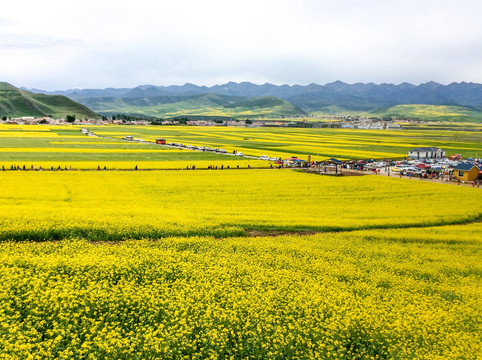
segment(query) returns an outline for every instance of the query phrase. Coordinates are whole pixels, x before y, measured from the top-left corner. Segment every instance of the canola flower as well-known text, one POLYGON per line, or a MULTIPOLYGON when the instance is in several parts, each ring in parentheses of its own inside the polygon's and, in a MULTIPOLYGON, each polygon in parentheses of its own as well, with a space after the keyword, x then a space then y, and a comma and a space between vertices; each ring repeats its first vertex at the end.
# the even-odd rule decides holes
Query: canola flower
POLYGON ((49 170, 59 171, 72 170, 103 170, 120 170, 133 170, 137 167, 138 170, 157 170, 161 169, 174 170, 193 170, 198 170, 218 167, 218 171, 222 167, 227 170, 232 169, 264 168, 268 168, 272 164, 265 161, 231 157, 212 160, 182 160, 148 161, 144 160, 136 161, 113 161, 109 160, 89 161, 58 161, 54 160, 48 161, 16 161, 0 162, 0 171, 3 167, 7 170, 16 169, 23 171, 23 165, 26 171, 30 171, 49 170))
POLYGON ((126 135, 130 135, 152 141, 159 137, 164 137, 170 142, 225 148, 229 152, 235 150, 254 156, 265 155, 284 158, 294 155, 305 158, 309 155, 313 157, 318 156, 320 160, 334 156, 345 159, 392 158, 399 158, 406 157, 410 148, 421 146, 432 146, 447 147, 450 153, 460 153, 466 156, 474 156, 480 148, 481 136, 475 132, 463 131, 454 136, 453 132, 441 130, 374 130, 352 129, 252 128, 220 127, 164 126, 132 126, 127 128, 119 126, 88 126, 91 130, 103 136, 120 138, 126 135))
POLYGON ((402 231, 366 230, 347 233, 251 238, 227 238, 197 237, 156 240, 131 240, 115 244, 89 242, 82 240, 40 243, 3 243, 0 252, 0 359, 131 359, 135 358, 190 359, 251 359, 476 359, 482 351, 480 339, 482 289, 480 223, 432 228, 406 228, 402 231))
MULTIPOLYGON (((222 171, 38 172, 0 171, 0 280, 0 359, 229 359, 476 359, 482 351, 480 336, 482 314, 480 218, 482 201, 480 190, 382 177, 331 178, 285 170, 222 171), (301 231, 340 231, 335 233, 246 238, 251 229, 259 233, 301 231)), ((273 153, 282 146, 289 151, 311 153, 323 141, 325 150, 355 154, 351 142, 379 141, 383 148, 407 146, 407 140, 369 132, 350 132, 341 139, 329 131, 323 136, 295 130, 290 134, 277 134, 235 129, 208 130, 191 128, 186 144, 207 135, 206 146, 216 137, 219 145, 253 143, 271 144, 273 153)), ((3 149, 29 144, 29 149, 62 146, 67 155, 74 148, 90 149, 95 143, 81 140, 72 127, 0 127, 3 149)), ((94 161, 78 161, 79 169, 105 165, 94 161)), ((109 170, 117 165, 132 169, 133 162, 109 161, 109 170)), ((146 169, 177 161, 144 162, 146 169)), ((253 146, 245 148, 265 154, 266 148, 253 146)), ((44 162, 43 168, 57 167, 58 161, 44 162)), ((146 128, 129 127, 129 131, 144 133, 146 128)), ((412 131, 409 136, 425 136, 423 131, 412 131)), ((180 169, 195 162, 179 162, 180 169)), ((477 148, 478 144, 467 142, 463 146, 477 148)))
MULTIPOLYGON (((175 126, 87 126, 101 137, 89 137, 81 134, 80 129, 85 126, 34 126, 0 125, 0 158, 15 160, 15 150, 19 155, 17 160, 26 159, 24 155, 36 150, 55 158, 55 152, 71 152, 75 154, 84 153, 93 153, 92 149, 97 149, 101 153, 100 147, 104 146, 106 153, 111 153, 119 157, 123 154, 135 154, 147 156, 151 150, 166 151, 169 147, 158 147, 154 149, 152 145, 133 142, 128 143, 120 140, 123 136, 130 135, 152 143, 160 136, 171 142, 222 148, 229 152, 238 151, 255 156, 266 155, 270 157, 284 158, 294 156, 321 160, 332 157, 343 159, 360 159, 376 158, 380 159, 405 157, 411 148, 424 145, 444 147, 449 154, 460 153, 466 156, 474 156, 479 150, 482 139, 477 132, 459 131, 455 136, 453 132, 440 130, 412 130, 408 131, 347 129, 310 129, 203 127, 175 126), (144 152, 132 149, 149 150, 144 152), (117 155, 114 149, 119 149, 117 155)), ((32 160, 37 155, 30 154, 32 160)))
POLYGON ((315 231, 350 230, 368 228, 396 228, 460 223, 480 219, 482 211, 482 193, 477 189, 374 176, 335 178, 309 174, 291 170, 265 169, 240 170, 158 171, 132 171, 124 172, 106 171, 72 172, 66 171, 46 172, 0 171, 0 239, 23 240, 44 240, 80 237, 95 240, 120 240, 126 238, 138 238, 207 235, 220 237, 245 235, 249 230, 276 231, 310 230, 315 231))

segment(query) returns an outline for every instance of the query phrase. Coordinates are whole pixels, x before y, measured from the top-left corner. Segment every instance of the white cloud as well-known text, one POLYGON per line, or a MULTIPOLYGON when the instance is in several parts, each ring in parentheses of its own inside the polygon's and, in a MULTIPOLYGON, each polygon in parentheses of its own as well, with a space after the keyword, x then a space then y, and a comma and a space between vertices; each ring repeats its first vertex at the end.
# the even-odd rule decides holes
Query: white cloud
POLYGON ((51 89, 77 87, 135 86, 144 83, 164 85, 188 82, 210 85, 231 80, 282 83, 324 83, 338 79, 349 82, 397 82, 410 81, 416 83, 433 80, 445 83, 464 80, 482 82, 481 56, 482 26, 478 18, 482 10, 482 3, 464 0, 456 2, 444 0, 406 0, 402 2, 341 0, 335 2, 326 0, 247 0, 239 2, 221 0, 135 1, 89 0, 61 1, 55 0, 21 1, 3 3, 0 21, 0 80, 11 82, 15 85, 51 89))

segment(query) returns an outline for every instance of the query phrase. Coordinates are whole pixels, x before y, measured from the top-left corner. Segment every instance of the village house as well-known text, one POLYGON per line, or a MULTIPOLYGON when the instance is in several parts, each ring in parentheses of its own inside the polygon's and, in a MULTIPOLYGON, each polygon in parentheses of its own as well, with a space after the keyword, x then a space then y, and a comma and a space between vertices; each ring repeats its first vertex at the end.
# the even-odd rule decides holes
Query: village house
POLYGON ((477 166, 472 163, 468 162, 459 162, 454 168, 454 176, 461 181, 472 181, 477 179, 479 175, 479 170, 477 166))
POLYGON ((409 158, 413 160, 432 159, 441 159, 445 158, 445 152, 444 150, 437 147, 421 147, 410 150, 408 154, 409 158))

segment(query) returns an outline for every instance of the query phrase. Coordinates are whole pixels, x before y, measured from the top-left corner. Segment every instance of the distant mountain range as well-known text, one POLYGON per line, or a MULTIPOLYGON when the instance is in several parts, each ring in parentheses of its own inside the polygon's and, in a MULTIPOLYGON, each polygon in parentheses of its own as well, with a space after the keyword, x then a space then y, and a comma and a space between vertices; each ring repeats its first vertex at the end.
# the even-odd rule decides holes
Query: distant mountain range
POLYGON ((76 89, 50 92, 34 89, 30 91, 39 93, 64 95, 102 114, 125 113, 159 116, 193 115, 222 113, 240 116, 265 114, 266 116, 279 115, 302 115, 315 112, 324 113, 356 112, 375 113, 380 114, 394 106, 408 104, 443 105, 464 107, 476 112, 482 111, 482 84, 461 82, 444 85, 433 82, 416 85, 404 83, 398 85, 388 84, 361 83, 351 84, 338 81, 324 85, 311 84, 306 86, 296 85, 279 85, 268 84, 258 85, 248 82, 237 83, 233 82, 209 87, 191 84, 166 86, 142 85, 134 88, 76 89), (272 107, 277 106, 277 110, 272 107))
POLYGON ((19 89, 8 83, 0 82, 0 116, 12 117, 31 116, 52 116, 56 118, 64 118, 68 115, 74 115, 78 118, 98 118, 98 115, 86 107, 62 95, 50 95, 34 93, 24 90, 19 89))

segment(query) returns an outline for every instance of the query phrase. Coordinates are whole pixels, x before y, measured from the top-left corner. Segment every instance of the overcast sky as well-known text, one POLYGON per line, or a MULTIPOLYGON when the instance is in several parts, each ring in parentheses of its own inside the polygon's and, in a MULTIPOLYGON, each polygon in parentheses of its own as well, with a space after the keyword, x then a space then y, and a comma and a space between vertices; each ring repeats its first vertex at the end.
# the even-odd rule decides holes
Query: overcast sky
POLYGON ((0 3, 0 81, 7 81, 16 86, 54 90, 78 88, 132 87, 143 84, 165 85, 191 83, 210 86, 230 81, 283 84, 323 84, 337 80, 352 83, 358 82, 393 83, 409 82, 417 84, 433 80, 444 84, 464 81, 482 83, 482 0, 400 0, 245 0, 241 1, 219 0, 128 0, 42 0, 17 0, 0 3))

